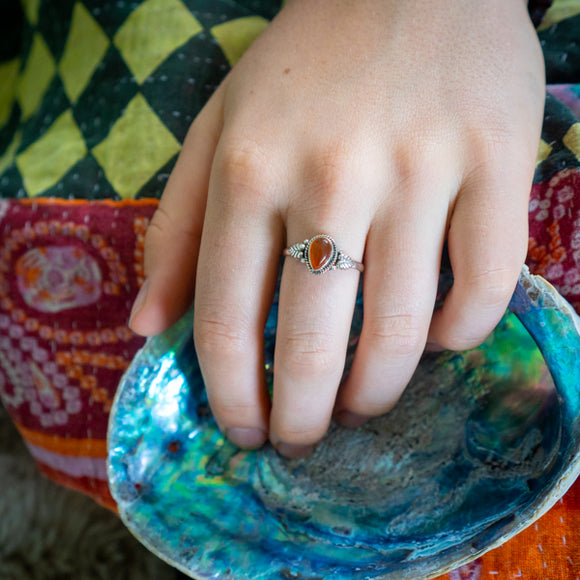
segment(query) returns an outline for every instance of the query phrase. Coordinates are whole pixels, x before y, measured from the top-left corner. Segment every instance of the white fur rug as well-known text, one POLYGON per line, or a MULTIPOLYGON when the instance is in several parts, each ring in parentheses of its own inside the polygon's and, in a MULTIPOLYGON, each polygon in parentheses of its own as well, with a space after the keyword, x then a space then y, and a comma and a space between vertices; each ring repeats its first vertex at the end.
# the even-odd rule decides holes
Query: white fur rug
POLYGON ((116 516, 80 494, 57 486, 39 474, 21 439, 0 404, 0 580, 174 580, 187 578, 152 555, 135 540, 116 516))

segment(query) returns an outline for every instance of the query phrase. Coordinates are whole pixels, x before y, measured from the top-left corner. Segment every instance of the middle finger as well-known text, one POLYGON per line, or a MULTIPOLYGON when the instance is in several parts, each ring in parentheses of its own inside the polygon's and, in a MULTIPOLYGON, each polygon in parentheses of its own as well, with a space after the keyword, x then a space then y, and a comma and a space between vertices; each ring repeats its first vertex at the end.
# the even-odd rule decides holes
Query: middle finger
MULTIPOLYGON (((288 256, 284 265, 280 289, 278 326, 275 352, 273 401, 270 419, 270 438, 273 444, 282 454, 292 457, 302 457, 308 455, 327 430, 343 369, 359 278, 358 270, 332 270, 319 275, 311 274, 306 265, 288 256)), ((287 240, 289 245, 311 238, 318 234, 329 234, 335 239, 338 247, 357 261, 361 261, 365 242, 366 228, 356 226, 343 217, 315 220, 309 220, 295 214, 288 217, 287 240)))

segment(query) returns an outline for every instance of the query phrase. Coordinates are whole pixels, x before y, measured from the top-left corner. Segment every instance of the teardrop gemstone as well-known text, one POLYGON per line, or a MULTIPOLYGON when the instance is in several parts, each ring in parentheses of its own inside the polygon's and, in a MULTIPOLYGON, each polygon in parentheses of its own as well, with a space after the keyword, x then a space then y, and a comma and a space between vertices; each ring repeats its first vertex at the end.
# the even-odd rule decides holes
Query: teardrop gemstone
POLYGON ((313 271, 318 271, 327 266, 333 254, 333 245, 331 241, 323 236, 312 241, 309 247, 308 254, 309 263, 313 271))

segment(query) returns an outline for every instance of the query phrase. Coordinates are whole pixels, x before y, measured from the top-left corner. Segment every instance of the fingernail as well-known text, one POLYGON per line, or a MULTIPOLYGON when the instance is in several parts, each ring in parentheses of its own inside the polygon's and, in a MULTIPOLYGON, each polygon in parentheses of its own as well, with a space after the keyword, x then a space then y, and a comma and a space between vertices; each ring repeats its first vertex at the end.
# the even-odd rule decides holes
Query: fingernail
POLYGON ((425 351, 430 352, 440 352, 446 349, 443 348, 443 347, 436 343, 432 342, 427 342, 425 346, 425 351))
POLYGON ((299 445, 291 444, 283 442, 279 442, 276 446, 277 451, 281 454, 285 456, 293 459, 297 459, 304 458, 312 454, 315 449, 315 445, 299 445))
POLYGON ((244 448, 256 448, 262 446, 267 437, 264 430, 257 428, 231 428, 226 430, 226 437, 233 443, 239 447, 244 448))
POLYGON ((130 328, 134 318, 140 311, 144 305, 148 290, 149 286, 149 278, 147 278, 143 284, 134 302, 131 312, 128 324, 130 328))
POLYGON ((344 410, 337 412, 335 417, 337 422, 346 427, 354 429, 359 427, 367 422, 372 418, 369 416, 361 415, 351 412, 347 410, 344 410))

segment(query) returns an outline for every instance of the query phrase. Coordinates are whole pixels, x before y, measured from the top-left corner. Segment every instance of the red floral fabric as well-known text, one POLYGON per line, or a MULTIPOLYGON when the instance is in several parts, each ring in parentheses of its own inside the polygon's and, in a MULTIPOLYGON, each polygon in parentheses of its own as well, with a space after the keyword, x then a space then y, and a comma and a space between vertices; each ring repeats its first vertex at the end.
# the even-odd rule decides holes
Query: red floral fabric
POLYGON ((143 279, 143 248, 145 231, 158 201, 93 202, 39 199, 27 200, 0 200, 0 392, 3 402, 26 440, 32 454, 45 474, 63 484, 88 494, 114 510, 114 505, 107 486, 106 465, 106 434, 109 413, 118 381, 143 341, 126 327, 130 308, 143 279))

